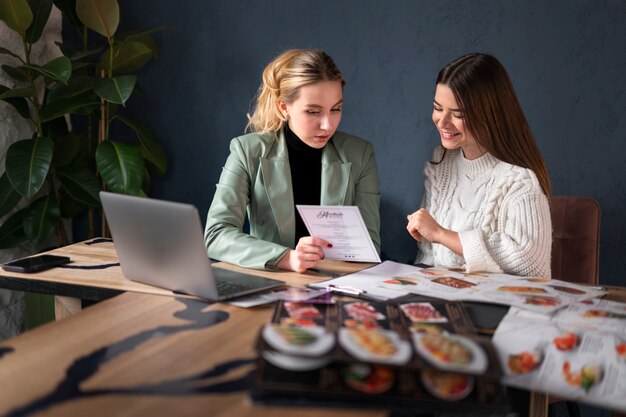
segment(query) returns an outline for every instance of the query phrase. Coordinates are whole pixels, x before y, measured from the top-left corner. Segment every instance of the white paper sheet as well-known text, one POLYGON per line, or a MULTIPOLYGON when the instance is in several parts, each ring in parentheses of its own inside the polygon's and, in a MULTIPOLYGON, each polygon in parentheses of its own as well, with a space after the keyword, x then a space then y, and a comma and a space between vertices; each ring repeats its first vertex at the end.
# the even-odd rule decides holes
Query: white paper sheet
POLYGON ((573 400, 595 404, 602 407, 626 412, 626 335, 624 331, 626 324, 626 304, 602 300, 591 300, 573 304, 551 316, 544 315, 512 308, 499 325, 492 341, 497 350, 504 372, 503 382, 508 385, 552 394, 573 400), (519 365, 524 354, 527 358, 524 365, 519 365))
POLYGON ((311 236, 319 237, 333 244, 333 248, 324 248, 324 255, 326 259, 364 262, 380 262, 380 258, 373 243, 358 207, 354 206, 324 206, 296 205, 298 210, 311 236))
POLYGON ((467 273, 457 269, 450 269, 442 267, 426 268, 389 261, 386 261, 374 267, 331 280, 309 285, 314 288, 324 288, 331 284, 343 287, 349 287, 365 291, 365 296, 380 300, 393 299, 411 293, 425 296, 458 301, 469 300, 516 306, 526 309, 547 314, 579 301, 602 296, 606 291, 562 281, 533 277, 528 278, 504 274, 476 273, 467 273))

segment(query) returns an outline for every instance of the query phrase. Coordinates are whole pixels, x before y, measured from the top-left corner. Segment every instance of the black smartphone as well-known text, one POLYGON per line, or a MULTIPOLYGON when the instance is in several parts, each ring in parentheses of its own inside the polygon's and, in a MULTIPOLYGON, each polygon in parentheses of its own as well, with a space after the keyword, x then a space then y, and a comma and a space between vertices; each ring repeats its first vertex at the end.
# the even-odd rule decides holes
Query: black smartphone
POLYGON ((66 256, 48 255, 38 255, 8 262, 2 265, 2 267, 5 271, 27 273, 40 271, 51 268, 55 266, 70 262, 70 258, 66 256))

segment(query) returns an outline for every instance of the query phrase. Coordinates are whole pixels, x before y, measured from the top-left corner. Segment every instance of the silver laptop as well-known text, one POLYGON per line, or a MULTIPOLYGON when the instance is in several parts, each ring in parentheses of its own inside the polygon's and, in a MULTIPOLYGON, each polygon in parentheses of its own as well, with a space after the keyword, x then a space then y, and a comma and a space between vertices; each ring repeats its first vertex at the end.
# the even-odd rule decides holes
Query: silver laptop
POLYGON ((178 293, 195 295, 213 301, 224 300, 283 286, 284 282, 228 270, 221 268, 211 268, 203 238, 201 221, 196 207, 192 205, 106 192, 102 191, 100 197, 116 248, 123 274, 128 279, 166 288, 178 293))

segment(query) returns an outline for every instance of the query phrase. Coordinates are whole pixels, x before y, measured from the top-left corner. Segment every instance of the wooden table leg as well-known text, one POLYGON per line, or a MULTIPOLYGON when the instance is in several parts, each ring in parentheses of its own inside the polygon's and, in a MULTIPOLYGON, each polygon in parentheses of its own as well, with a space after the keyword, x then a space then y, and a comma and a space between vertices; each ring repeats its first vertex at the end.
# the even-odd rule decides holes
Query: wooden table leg
POLYGON ((547 417, 548 413, 548 395, 546 394, 535 392, 531 392, 530 397, 529 417, 547 417))
POLYGON ((60 296, 54 296, 55 304, 55 320, 59 320, 63 318, 71 315, 81 311, 81 299, 72 297, 60 296))

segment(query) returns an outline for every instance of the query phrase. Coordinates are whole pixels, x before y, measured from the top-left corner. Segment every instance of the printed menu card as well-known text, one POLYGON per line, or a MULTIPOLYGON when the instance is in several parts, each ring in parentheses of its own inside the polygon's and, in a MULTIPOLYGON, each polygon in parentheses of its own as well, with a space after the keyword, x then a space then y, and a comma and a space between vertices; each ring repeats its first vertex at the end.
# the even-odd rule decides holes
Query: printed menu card
POLYGON ((259 335, 257 349, 259 354, 257 371, 251 393, 253 400, 264 403, 311 404, 317 406, 342 404, 357 407, 401 407, 440 410, 480 410, 492 413, 506 413, 509 409, 506 394, 500 383, 501 372, 496 353, 489 339, 477 335, 460 302, 407 302, 400 304, 385 304, 365 301, 339 302, 332 304, 321 304, 281 301, 276 306, 272 321, 264 326, 259 335))
POLYGON ((543 315, 515 308, 511 309, 500 324, 492 340, 497 349, 504 372, 503 382, 507 385, 545 392, 569 399, 596 404, 602 407, 626 412, 626 304, 598 299, 575 303, 551 316, 543 315))

